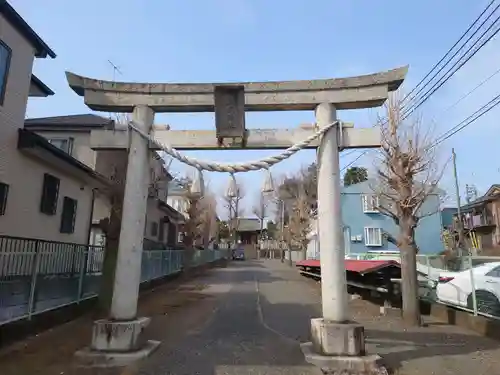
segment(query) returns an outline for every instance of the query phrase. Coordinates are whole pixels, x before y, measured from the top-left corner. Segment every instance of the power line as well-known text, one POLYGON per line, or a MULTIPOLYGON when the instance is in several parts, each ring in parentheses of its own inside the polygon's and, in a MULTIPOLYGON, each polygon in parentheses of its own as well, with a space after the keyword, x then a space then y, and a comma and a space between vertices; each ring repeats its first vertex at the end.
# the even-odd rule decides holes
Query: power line
MULTIPOLYGON (((432 73, 445 59, 453 50, 460 42, 472 29, 479 21, 481 18, 493 4, 497 0, 491 0, 490 2, 482 12, 455 43, 445 54, 432 68, 419 82, 405 97, 404 100, 410 96, 432 73)), ((459 50, 459 52, 462 47, 463 49, 463 45, 459 50)), ((430 82, 434 77, 429 80, 430 82)), ((447 65, 447 62, 443 67, 447 65)))
POLYGON ((361 154, 348 164, 341 169, 341 173, 347 169, 351 166, 363 156, 368 152, 368 150, 361 153, 361 154))
POLYGON ((472 114, 458 124, 447 131, 438 137, 435 143, 429 147, 429 149, 434 147, 438 145, 457 133, 473 123, 477 120, 500 104, 500 94, 496 96, 477 110, 472 114))
MULTIPOLYGON (((433 85, 423 96, 421 100, 411 108, 406 110, 403 114, 403 119, 406 118, 429 99, 431 95, 435 93, 439 89, 459 70, 480 50, 495 36, 497 35, 500 30, 499 26, 495 31, 474 50, 470 55, 466 57, 464 61, 460 62, 460 59, 452 65, 440 80, 433 85)), ((467 53, 471 51, 472 49, 479 41, 485 35, 497 24, 500 19, 499 15, 495 20, 474 44, 471 48, 468 49, 467 53)))
MULTIPOLYGON (((495 2, 497 0, 492 0, 449 50, 445 54, 407 95, 402 99, 405 100, 420 86, 420 90, 409 100, 415 99, 418 95, 426 86, 430 85, 432 81, 458 54, 477 33, 481 28, 492 16, 499 8, 500 4, 493 9, 488 16, 477 28, 474 32, 435 74, 421 87, 422 83, 429 77, 454 49, 476 25, 482 17, 495 2)), ((403 111, 403 120, 412 113, 426 101, 440 88, 487 43, 500 31, 500 27, 469 56, 447 77, 446 76, 459 62, 481 39, 495 24, 500 19, 500 15, 489 27, 457 61, 430 89, 425 92, 423 100, 403 111), (443 78, 447 78, 446 79, 440 83, 443 78)), ((485 80, 447 109, 448 110, 456 105, 485 83, 500 71, 499 70, 485 80)), ((346 169, 369 151, 365 151, 343 169, 346 169)), ((354 150, 340 156, 348 156, 357 150, 354 150)))
POLYGON ((472 89, 461 97, 455 102, 450 106, 445 109, 441 114, 441 115, 453 108, 469 96, 474 92, 481 87, 495 76, 500 73, 500 68, 497 70, 492 74, 484 80, 477 85, 472 89))

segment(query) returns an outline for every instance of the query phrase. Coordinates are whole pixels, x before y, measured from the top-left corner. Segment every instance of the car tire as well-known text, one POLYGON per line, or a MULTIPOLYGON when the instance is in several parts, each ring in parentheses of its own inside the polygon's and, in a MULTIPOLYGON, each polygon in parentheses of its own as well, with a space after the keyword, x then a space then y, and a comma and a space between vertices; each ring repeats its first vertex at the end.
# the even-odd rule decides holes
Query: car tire
MULTIPOLYGON (((476 298, 477 310, 478 312, 498 317, 500 317, 500 302, 496 296, 490 292, 481 290, 477 290, 475 293, 476 298)), ((469 309, 473 310, 473 301, 472 294, 469 294, 467 301, 467 305, 469 309)))

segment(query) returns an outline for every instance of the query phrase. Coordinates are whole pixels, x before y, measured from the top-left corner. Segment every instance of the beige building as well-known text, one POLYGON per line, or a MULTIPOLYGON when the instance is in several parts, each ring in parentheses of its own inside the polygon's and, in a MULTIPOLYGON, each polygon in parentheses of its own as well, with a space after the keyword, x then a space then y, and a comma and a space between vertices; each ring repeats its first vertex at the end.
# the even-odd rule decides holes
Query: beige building
POLYGON ((90 218, 93 207, 93 198, 95 190, 106 186, 108 181, 87 165, 77 160, 32 132, 23 128, 28 98, 33 97, 46 97, 54 94, 46 85, 33 75, 32 70, 35 58, 56 58, 55 54, 7 2, 2 2, 0 6, 0 236, 25 237, 84 244, 88 243, 91 226, 90 218))
MULTIPOLYGON (((199 247, 208 248, 212 247, 218 238, 218 220, 216 211, 217 207, 217 201, 211 192, 206 192, 204 197, 200 202, 200 209, 199 213, 201 216, 204 224, 200 229, 201 238, 199 238, 195 241, 195 245, 199 247)), ((189 219, 189 213, 190 205, 189 192, 187 188, 177 181, 174 180, 169 183, 168 190, 168 196, 167 200, 168 204, 183 215, 187 221, 189 219)))
MULTIPOLYGON (((127 159, 126 151, 93 151, 90 146, 90 134, 93 129, 112 129, 115 125, 115 120, 91 114, 26 119, 24 128, 43 137, 52 144, 98 173, 107 177, 115 184, 119 185, 125 178, 127 159)), ((169 183, 172 179, 166 168, 164 160, 155 152, 151 152, 150 167, 150 174, 151 184, 149 188, 144 236, 146 240, 145 247, 157 248, 165 245, 176 247, 178 240, 178 225, 182 223, 184 219, 183 215, 170 206, 167 200, 169 183)), ((103 235, 99 223, 110 216, 111 205, 107 191, 103 192, 97 191, 93 207, 91 244, 103 244, 103 235)))

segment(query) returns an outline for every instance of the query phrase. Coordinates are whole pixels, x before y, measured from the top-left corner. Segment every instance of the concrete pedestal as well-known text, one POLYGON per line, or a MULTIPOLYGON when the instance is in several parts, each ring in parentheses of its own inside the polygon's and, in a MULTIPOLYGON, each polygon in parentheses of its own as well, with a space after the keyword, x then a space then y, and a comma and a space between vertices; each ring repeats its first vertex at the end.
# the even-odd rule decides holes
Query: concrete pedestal
POLYGON ((311 333, 312 341, 301 345, 306 361, 320 368, 323 374, 348 375, 377 375, 387 374, 387 371, 382 362, 382 358, 377 355, 366 355, 365 349, 364 326, 353 322, 339 323, 330 322, 321 318, 311 319, 311 333))
POLYGON ((141 334, 150 321, 150 318, 144 317, 129 321, 121 321, 99 320, 94 322, 91 347, 78 351, 75 355, 80 361, 80 365, 94 367, 103 367, 124 366, 140 359, 147 357, 159 346, 160 342, 151 340, 149 341, 141 340, 141 334))

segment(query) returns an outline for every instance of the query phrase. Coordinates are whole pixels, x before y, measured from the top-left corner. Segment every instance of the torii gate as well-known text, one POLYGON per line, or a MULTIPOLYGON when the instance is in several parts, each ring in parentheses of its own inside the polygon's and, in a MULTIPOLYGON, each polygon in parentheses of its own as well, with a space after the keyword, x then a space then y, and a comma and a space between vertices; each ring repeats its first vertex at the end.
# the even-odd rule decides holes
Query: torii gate
MULTIPOLYGON (((152 342, 139 348, 137 339, 148 318, 136 318, 148 180, 148 149, 158 149, 162 142, 168 150, 287 149, 296 144, 295 151, 302 148, 318 148, 318 217, 322 275, 322 317, 311 320, 312 342, 300 345, 308 362, 333 371, 366 371, 377 366, 379 356, 365 356, 363 327, 349 320, 344 258, 345 254, 341 217, 339 151, 348 148, 375 148, 380 146, 380 128, 359 128, 337 121, 336 111, 380 106, 386 101, 389 92, 397 90, 402 83, 408 70, 408 66, 369 75, 336 79, 271 82, 216 83, 196 84, 138 83, 119 83, 88 78, 66 72, 69 86, 79 95, 83 96, 88 107, 97 111, 134 113, 131 129, 93 130, 91 134, 91 148, 99 150, 128 149, 128 161, 122 220, 111 310, 109 319, 95 322, 91 349, 87 354, 95 357, 133 359, 148 355, 160 343, 152 342), (245 129, 245 111, 286 111, 290 110, 315 110, 316 126, 287 129, 245 129), (216 131, 196 130, 161 130, 153 125, 155 112, 216 112, 216 131), (225 143, 228 138, 233 141, 225 143)), ((253 170, 267 167, 256 162, 253 170)))

